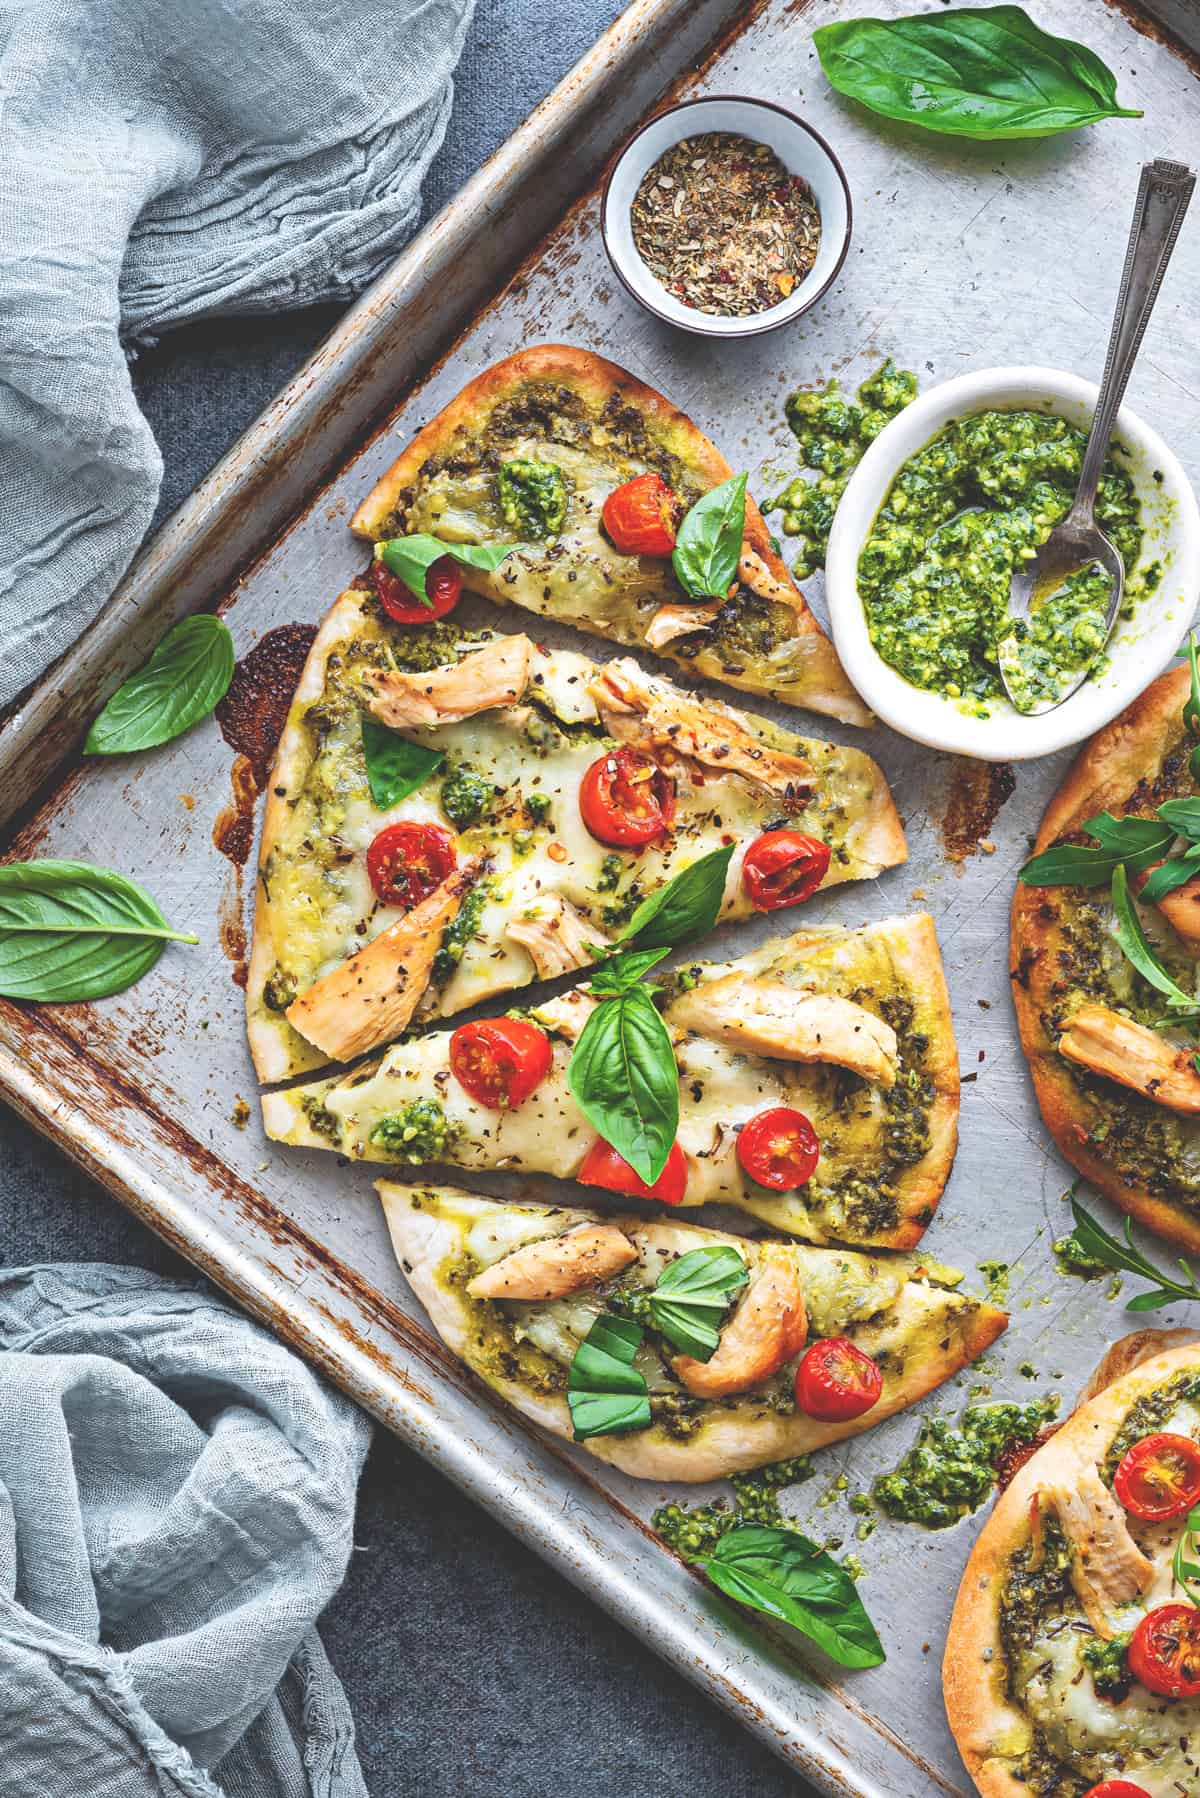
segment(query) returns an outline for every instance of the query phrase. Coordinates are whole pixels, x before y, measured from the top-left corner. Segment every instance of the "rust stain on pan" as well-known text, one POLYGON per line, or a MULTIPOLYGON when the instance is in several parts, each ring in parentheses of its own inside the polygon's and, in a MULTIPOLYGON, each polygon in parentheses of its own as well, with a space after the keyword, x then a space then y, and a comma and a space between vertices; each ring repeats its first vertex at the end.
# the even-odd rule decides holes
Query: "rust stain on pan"
POLYGON ((1158 20, 1151 17, 1136 0, 1104 0, 1107 7, 1124 19, 1138 35, 1164 47, 1183 62, 1196 77, 1200 78, 1200 55, 1158 20))

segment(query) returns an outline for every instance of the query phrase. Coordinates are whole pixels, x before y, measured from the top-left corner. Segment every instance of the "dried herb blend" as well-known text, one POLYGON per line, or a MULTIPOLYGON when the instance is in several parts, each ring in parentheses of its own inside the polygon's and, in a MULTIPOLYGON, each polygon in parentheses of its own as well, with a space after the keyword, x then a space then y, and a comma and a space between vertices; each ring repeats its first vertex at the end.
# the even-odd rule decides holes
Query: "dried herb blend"
POLYGON ((632 233, 637 250, 652 273, 685 305, 716 316, 748 317, 774 306, 789 296, 815 263, 820 239, 820 217, 807 182, 789 173, 770 147, 739 134, 722 132, 688 138, 667 149, 643 178, 631 208, 632 233))

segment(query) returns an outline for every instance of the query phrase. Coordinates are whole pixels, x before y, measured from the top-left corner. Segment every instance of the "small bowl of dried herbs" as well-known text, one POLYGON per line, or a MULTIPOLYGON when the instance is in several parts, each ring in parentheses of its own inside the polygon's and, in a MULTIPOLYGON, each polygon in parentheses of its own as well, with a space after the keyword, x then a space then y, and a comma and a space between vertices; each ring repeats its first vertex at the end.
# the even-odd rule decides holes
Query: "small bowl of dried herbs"
POLYGON ((770 102, 738 96, 716 96, 682 103, 657 115, 628 142, 614 166, 602 197, 601 224, 605 246, 615 272, 629 293, 659 318, 694 333, 727 338, 755 335, 792 321, 816 303, 835 280, 849 248, 852 216, 850 193, 840 162, 822 137, 797 116, 770 102))

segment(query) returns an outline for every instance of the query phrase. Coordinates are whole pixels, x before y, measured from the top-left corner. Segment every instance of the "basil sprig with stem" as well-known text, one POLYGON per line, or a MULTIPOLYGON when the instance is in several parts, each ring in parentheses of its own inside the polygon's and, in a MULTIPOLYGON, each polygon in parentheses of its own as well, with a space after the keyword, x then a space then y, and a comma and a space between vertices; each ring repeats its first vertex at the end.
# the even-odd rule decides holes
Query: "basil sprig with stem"
POLYGON ((211 713, 230 687, 235 667, 233 641, 227 626, 217 617, 204 613, 186 619, 167 633, 146 664, 117 689, 91 726, 83 748, 86 755, 108 755, 148 749, 173 740, 211 713))
POLYGON ((1071 1203, 1074 1222, 1073 1240, 1085 1258, 1116 1271, 1131 1273, 1150 1282, 1153 1289, 1136 1295, 1127 1302, 1126 1309, 1141 1313, 1159 1310, 1179 1300, 1200 1301, 1200 1287, 1189 1264, 1181 1258, 1176 1262, 1185 1279, 1180 1281, 1163 1272, 1141 1253, 1134 1242, 1132 1220, 1126 1217, 1124 1227, 1124 1240, 1112 1235, 1090 1215, 1073 1193, 1071 1203))
POLYGON ((702 496, 688 511, 679 528, 672 557, 673 570, 686 593, 694 599, 725 598, 738 573, 745 527, 747 476, 744 472, 728 479, 702 496))
POLYGON ((1140 111, 1118 105, 1115 75, 1088 46, 1044 33, 1019 6, 1004 5, 924 13, 888 19, 856 18, 817 27, 812 36, 826 76, 836 90, 880 115, 937 132, 983 140, 1046 137, 1110 118, 1143 116, 1140 111))
POLYGON ((648 1427, 651 1417, 646 1380, 632 1365, 645 1336, 637 1322, 606 1313, 598 1317, 576 1351, 569 1369, 567 1399, 576 1441, 595 1436, 620 1433, 648 1427))
POLYGON ((568 1084, 578 1106, 597 1133, 617 1151, 644 1183, 651 1187, 662 1173, 676 1137, 679 1118, 678 1075, 671 1038, 648 990, 638 983, 642 974, 669 951, 665 948, 630 951, 601 965, 593 976, 592 989, 603 999, 586 1021, 568 1064, 568 1084))
POLYGON ((799 1630, 841 1666, 858 1669, 881 1665, 886 1658, 878 1634, 848 1572, 827 1552, 798 1531, 763 1525, 738 1525, 721 1536, 710 1556, 694 1560, 718 1589, 736 1601, 799 1630))
POLYGON ((426 579, 429 568, 439 559, 447 555, 461 565, 492 573, 515 551, 516 545, 480 545, 449 542, 424 533, 417 534, 377 542, 374 546, 375 557, 402 580, 418 600, 431 608, 426 579))
POLYGON ((47 1004, 93 1000, 124 990, 154 966, 168 941, 197 944, 198 936, 173 929, 152 897, 120 872, 66 860, 47 859, 0 866, 0 995, 47 1004))
POLYGON ((381 810, 389 809, 413 792, 440 767, 445 758, 443 753, 413 742, 365 714, 361 722, 361 736, 369 786, 373 803, 381 810))
POLYGON ((749 1277, 744 1257, 729 1245, 713 1245, 689 1251, 667 1265, 647 1298, 647 1308, 651 1325, 676 1348, 697 1361, 708 1362, 719 1345, 720 1333, 718 1326, 734 1294, 747 1284, 749 1277))

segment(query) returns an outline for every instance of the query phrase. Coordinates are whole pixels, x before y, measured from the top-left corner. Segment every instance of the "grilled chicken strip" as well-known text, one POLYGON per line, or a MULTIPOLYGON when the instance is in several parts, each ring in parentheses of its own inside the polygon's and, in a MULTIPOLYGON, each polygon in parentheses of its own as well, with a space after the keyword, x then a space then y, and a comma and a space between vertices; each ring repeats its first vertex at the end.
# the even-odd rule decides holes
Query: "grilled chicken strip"
POLYGON ((534 1301, 560 1299, 581 1290, 598 1286, 637 1259, 638 1251, 628 1237, 616 1226, 605 1224, 581 1225, 563 1234, 524 1245, 471 1279, 465 1290, 474 1298, 534 1301))
POLYGON ((1112 1617, 1146 1590, 1155 1578, 1155 1564, 1141 1552, 1128 1530, 1125 1512, 1101 1478, 1094 1464, 1083 1457, 1072 1471, 1072 1476, 1039 1490, 1041 1508, 1053 1508, 1072 1547, 1071 1580, 1093 1630, 1107 1640, 1117 1632, 1112 1617))
POLYGON ((609 938, 587 922, 569 902, 556 895, 549 895, 538 902, 536 915, 515 919, 506 926, 506 935, 514 942, 525 948, 533 961, 539 978, 548 978, 589 965, 594 961, 588 947, 601 948, 608 944, 609 938))
MULTIPOLYGON (((1200 875, 1179 887, 1156 902, 1157 909, 1179 936, 1189 950, 1200 956, 1200 875)), ((1152 869, 1134 877, 1133 884, 1138 891, 1143 888, 1152 869)))
POLYGON ((807 1318, 801 1281, 792 1253, 779 1245, 765 1244, 760 1249, 757 1265, 731 1319, 722 1332, 719 1345, 708 1363, 681 1354, 672 1361, 673 1370, 690 1393, 700 1398, 717 1398, 745 1391, 763 1383, 802 1350, 807 1334, 807 1318))
POLYGON ((461 721, 489 709, 513 704, 522 694, 527 683, 532 644, 527 636, 500 637, 450 666, 424 672, 374 671, 366 678, 372 691, 368 700, 369 711, 384 725, 398 729, 430 728, 461 721))
POLYGON ((1101 1004, 1088 1002, 1073 1015, 1058 1042, 1058 1049, 1067 1059, 1139 1093, 1166 1108, 1186 1114, 1200 1114, 1200 1079, 1189 1051, 1177 1048, 1154 1032, 1101 1004))
POLYGON ((755 1054, 808 1063, 826 1062, 848 1068, 888 1090, 896 1080, 898 1047, 895 1030, 865 1007, 836 995, 806 994, 783 982, 734 974, 703 983, 672 1003, 670 1023, 755 1054))

